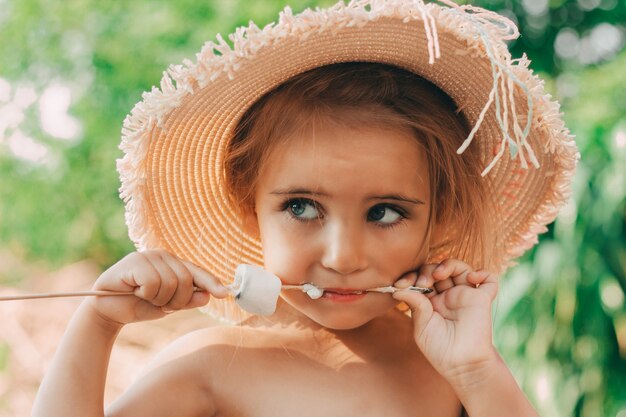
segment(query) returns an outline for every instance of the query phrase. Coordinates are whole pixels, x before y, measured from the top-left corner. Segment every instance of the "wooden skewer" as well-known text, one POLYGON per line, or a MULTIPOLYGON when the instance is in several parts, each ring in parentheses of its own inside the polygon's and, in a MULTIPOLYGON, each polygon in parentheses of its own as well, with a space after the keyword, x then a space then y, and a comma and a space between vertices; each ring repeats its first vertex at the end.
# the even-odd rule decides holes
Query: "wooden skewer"
MULTIPOLYGON (((91 290, 93 291, 79 291, 69 292, 47 293, 24 294, 18 295, 0 296, 0 301, 26 300, 31 299, 61 298, 66 297, 100 296, 116 296, 133 295, 133 292, 123 291, 91 290)), ((193 292, 199 292, 204 291, 202 288, 194 287, 193 292)), ((233 294, 235 294, 232 288, 229 288, 233 294)))
MULTIPOLYGON (((94 290, 92 291, 60 292, 58 293, 44 293, 28 294, 4 296, 0 296, 0 301, 24 300, 31 299, 59 298, 64 297, 100 296, 116 296, 133 295, 133 292, 97 290, 94 290)), ((378 287, 364 290, 370 292, 392 293, 398 290, 394 287, 378 287)), ((425 294, 433 291, 429 288, 414 287, 409 287, 404 290, 408 290, 420 292, 425 294)), ((282 289, 302 289, 302 285, 283 285, 282 289)), ((195 286, 194 292, 204 291, 203 290, 195 286)), ((234 289, 228 288, 235 293, 234 289)))
MULTIPOLYGON (((59 293, 44 293, 28 294, 4 296, 0 296, 0 301, 24 300, 29 299, 57 298, 66 297, 98 296, 116 296, 133 295, 133 292, 125 291, 90 290, 92 291, 57 292, 59 293)), ((205 291, 200 288, 194 287, 193 291, 196 292, 205 291)))
POLYGON ((49 293, 28 294, 5 296, 0 296, 0 301, 22 300, 31 299, 57 298, 64 297, 96 296, 110 296, 133 295, 133 292, 111 291, 85 291, 71 292, 49 293))

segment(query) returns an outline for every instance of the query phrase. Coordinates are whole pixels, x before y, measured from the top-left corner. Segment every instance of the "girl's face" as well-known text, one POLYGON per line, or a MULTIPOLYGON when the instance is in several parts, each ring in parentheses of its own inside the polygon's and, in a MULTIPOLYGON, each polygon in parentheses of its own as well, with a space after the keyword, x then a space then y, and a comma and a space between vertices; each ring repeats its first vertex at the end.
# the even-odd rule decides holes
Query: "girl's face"
POLYGON ((429 219, 430 194, 427 164, 424 153, 413 136, 406 132, 363 127, 359 129, 330 127, 315 130, 315 136, 298 138, 274 150, 260 172, 255 197, 255 211, 264 253, 265 268, 280 277, 284 284, 312 283, 321 288, 329 289, 321 299, 313 300, 300 291, 283 291, 282 298, 294 308, 323 326, 334 329, 356 328, 385 313, 398 303, 388 294, 358 292, 364 289, 392 284, 404 274, 415 269, 425 261, 428 245, 425 241, 429 219))

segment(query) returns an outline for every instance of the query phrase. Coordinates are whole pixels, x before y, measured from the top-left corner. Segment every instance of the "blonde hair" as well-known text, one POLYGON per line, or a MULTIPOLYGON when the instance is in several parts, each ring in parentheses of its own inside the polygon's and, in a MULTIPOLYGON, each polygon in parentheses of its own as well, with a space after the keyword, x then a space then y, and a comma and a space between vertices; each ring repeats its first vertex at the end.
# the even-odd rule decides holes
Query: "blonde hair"
POLYGON ((248 109, 239 121, 225 159, 225 178, 227 188, 236 205, 245 210, 253 209, 255 187, 258 174, 272 151, 282 143, 323 124, 334 123, 349 127, 367 126, 393 130, 411 131, 427 155, 431 194, 430 225, 435 228, 431 238, 429 260, 435 261, 450 257, 464 260, 476 268, 486 267, 486 254, 491 252, 494 244, 487 232, 487 214, 492 206, 486 191, 488 180, 480 176, 481 159, 476 147, 470 147, 460 156, 455 152, 470 132, 467 122, 450 97, 435 85, 413 73, 390 65, 376 63, 350 62, 324 66, 299 74, 263 96, 248 109), (454 253, 447 253, 445 249, 453 239, 456 243, 454 253))

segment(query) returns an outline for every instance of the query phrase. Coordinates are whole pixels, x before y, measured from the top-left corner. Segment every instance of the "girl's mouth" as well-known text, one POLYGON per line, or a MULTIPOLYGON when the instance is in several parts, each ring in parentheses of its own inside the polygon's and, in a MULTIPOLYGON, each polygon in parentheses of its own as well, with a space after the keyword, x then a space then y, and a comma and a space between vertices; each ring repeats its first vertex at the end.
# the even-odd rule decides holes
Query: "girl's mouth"
POLYGON ((367 292, 363 290, 345 289, 341 289, 331 288, 329 289, 324 289, 324 294, 323 292, 322 298, 332 301, 339 302, 348 302, 355 301, 364 297, 367 295, 367 292))

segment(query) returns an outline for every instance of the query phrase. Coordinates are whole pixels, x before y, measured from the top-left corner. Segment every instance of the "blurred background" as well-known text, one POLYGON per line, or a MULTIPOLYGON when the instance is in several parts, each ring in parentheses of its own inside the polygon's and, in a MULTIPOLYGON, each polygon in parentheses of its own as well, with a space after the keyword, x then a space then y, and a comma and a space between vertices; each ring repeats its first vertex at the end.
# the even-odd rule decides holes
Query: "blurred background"
MULTIPOLYGON (((134 249, 126 234, 122 204, 117 195, 119 183, 115 168, 122 121, 144 91, 157 84, 168 65, 193 57, 206 40, 214 40, 217 33, 228 34, 252 18, 260 27, 272 21, 287 3, 297 12, 307 7, 332 5, 335 1, 277 0, 135 0, 131 1, 47 0, 0 0, 0 286, 3 293, 35 290, 88 288, 101 271, 134 249)), ((503 13, 519 24, 522 38, 510 44, 515 58, 526 52, 535 71, 547 80, 547 89, 560 101, 569 127, 576 136, 582 157, 575 180, 573 197, 541 242, 502 278, 501 293, 495 311, 496 344, 523 388, 543 416, 626 417, 626 147, 626 0, 476 0, 471 3, 503 13)), ((39 381, 76 301, 10 302, 0 306, 0 415, 27 415, 39 381)), ((143 365, 143 360, 175 333, 187 330, 190 322, 205 326, 207 318, 189 315, 179 322, 141 328, 125 334, 122 345, 129 349, 116 351, 124 372, 143 365)), ((123 373, 115 379, 128 380, 123 373)))

